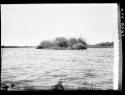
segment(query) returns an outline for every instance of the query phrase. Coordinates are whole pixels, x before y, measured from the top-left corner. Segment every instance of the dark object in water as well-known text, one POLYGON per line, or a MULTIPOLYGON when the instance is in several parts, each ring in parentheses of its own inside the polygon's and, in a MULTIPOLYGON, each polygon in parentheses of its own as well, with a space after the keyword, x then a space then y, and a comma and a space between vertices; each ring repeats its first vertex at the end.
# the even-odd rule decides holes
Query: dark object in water
POLYGON ((14 88, 15 84, 13 82, 11 85, 12 90, 14 88))
POLYGON ((64 90, 64 88, 62 84, 62 81, 60 81, 57 83, 58 84, 54 86, 54 90, 64 90))
POLYGON ((1 88, 6 91, 8 91, 9 88, 13 89, 15 85, 14 83, 9 81, 5 81, 5 82, 1 84, 1 88))
POLYGON ((3 90, 8 91, 9 86, 7 85, 3 85, 5 86, 1 87, 3 90))

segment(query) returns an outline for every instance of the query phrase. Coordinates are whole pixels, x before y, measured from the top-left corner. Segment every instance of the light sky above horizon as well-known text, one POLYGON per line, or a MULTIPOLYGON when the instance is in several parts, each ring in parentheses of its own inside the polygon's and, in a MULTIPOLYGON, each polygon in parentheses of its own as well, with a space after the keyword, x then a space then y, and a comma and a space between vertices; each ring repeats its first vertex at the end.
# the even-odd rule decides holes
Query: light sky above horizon
POLYGON ((46 40, 52 40, 56 38, 57 37, 64 37, 68 38, 75 37, 75 38, 80 37, 84 38, 88 44, 95 44, 101 42, 109 42, 114 41, 114 35, 116 31, 117 33, 117 4, 113 3, 111 4, 2 4, 1 7, 1 44, 4 45, 20 45, 18 46, 25 45, 38 45, 41 41, 46 40))

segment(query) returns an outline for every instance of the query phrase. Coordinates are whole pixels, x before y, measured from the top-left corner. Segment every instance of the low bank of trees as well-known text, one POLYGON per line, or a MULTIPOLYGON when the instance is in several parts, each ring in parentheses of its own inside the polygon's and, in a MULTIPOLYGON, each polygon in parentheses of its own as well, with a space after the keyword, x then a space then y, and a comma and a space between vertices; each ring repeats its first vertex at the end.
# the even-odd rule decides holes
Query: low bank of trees
POLYGON ((46 48, 55 49, 87 49, 87 45, 84 39, 80 38, 73 38, 67 39, 64 37, 57 37, 55 40, 51 41, 43 41, 40 43, 41 44, 37 46, 37 49, 42 49, 46 48))
POLYGON ((101 42, 103 43, 99 43, 94 45, 87 45, 88 48, 113 48, 114 46, 114 42, 101 42))
POLYGON ((113 46, 115 44, 112 42, 102 42, 104 43, 95 44, 98 46, 113 46))

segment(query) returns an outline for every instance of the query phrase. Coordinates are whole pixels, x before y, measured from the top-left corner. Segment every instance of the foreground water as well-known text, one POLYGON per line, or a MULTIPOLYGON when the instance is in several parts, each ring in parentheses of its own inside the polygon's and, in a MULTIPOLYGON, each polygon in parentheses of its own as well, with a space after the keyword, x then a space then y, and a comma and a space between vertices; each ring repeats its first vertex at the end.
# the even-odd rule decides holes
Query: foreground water
POLYGON ((89 48, 86 50, 46 50, 31 48, 2 48, 2 65, 1 78, 1 82, 7 81, 11 81, 15 83, 15 90, 36 89, 51 89, 52 86, 56 84, 60 80, 64 81, 62 82, 63 86, 67 89, 71 89, 71 90, 89 86, 91 85, 95 88, 98 88, 103 90, 112 89, 113 89, 113 48, 89 48))

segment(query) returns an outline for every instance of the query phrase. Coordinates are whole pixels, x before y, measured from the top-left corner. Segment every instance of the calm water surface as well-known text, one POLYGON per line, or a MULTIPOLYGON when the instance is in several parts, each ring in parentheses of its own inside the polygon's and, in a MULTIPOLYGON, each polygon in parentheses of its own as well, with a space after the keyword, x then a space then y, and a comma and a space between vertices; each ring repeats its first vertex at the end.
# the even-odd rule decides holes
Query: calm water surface
POLYGON ((108 89, 113 89, 113 60, 114 56, 113 52, 113 48, 89 48, 86 50, 46 50, 31 48, 2 48, 2 63, 1 80, 2 82, 7 81, 13 81, 16 85, 15 89, 18 90, 26 88, 39 89, 48 89, 52 86, 56 84, 61 79, 63 82, 63 86, 68 89, 68 88, 75 89, 81 88, 89 85, 93 85, 93 87, 98 88, 103 90, 108 89))

